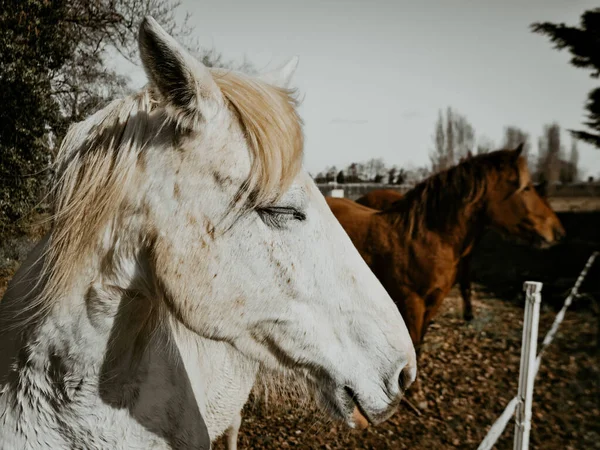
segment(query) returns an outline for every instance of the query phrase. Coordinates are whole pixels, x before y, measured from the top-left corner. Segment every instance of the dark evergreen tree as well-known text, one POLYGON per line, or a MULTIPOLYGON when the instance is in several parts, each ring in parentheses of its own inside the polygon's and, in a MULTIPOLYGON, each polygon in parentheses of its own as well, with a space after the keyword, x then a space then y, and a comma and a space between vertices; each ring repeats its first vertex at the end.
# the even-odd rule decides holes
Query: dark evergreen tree
MULTIPOLYGON (((600 8, 595 8, 584 12, 581 17, 580 27, 568 26, 563 23, 557 24, 545 22, 532 24, 531 28, 535 32, 549 36, 555 47, 560 50, 568 49, 572 55, 570 62, 576 67, 591 70, 591 77, 596 78, 600 77, 600 8)), ((589 130, 570 130, 575 137, 600 148, 600 88, 596 88, 589 93, 586 108, 588 112, 588 120, 585 124, 589 130)))
POLYGON ((396 179, 396 184, 398 185, 402 185, 406 182, 408 175, 406 170, 402 168, 398 171, 398 173, 396 179))
POLYGON ((394 167, 392 167, 388 172, 388 184, 392 185, 393 184, 394 184, 396 179, 397 173, 397 169, 394 167))

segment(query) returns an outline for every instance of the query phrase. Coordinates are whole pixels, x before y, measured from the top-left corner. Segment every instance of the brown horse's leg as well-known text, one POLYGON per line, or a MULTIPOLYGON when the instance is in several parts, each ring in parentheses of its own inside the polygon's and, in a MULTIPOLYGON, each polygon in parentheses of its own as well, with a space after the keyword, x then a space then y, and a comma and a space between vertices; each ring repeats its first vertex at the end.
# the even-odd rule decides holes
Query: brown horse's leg
POLYGON ((428 327, 435 316, 439 310, 444 299, 447 295, 443 291, 438 289, 433 292, 427 297, 426 308, 423 319, 422 323, 421 336, 421 342, 423 339, 428 327))
POLYGON ((420 296, 413 292, 411 292, 405 295, 400 310, 412 340, 418 357, 420 350, 420 346, 421 342, 423 321, 425 314, 425 302, 420 296))
POLYGON ((474 317, 471 297, 472 293, 471 288, 470 265, 471 261, 471 255, 469 254, 459 261, 458 274, 458 279, 460 290, 463 300, 463 317, 465 321, 471 321, 474 317))

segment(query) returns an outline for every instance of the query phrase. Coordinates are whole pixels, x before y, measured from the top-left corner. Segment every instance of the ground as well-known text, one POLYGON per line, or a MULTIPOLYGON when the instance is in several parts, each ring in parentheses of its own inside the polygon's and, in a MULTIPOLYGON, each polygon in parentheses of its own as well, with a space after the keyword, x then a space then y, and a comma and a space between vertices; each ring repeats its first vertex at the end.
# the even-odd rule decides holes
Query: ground
MULTIPOLYGON (((443 309, 427 335, 419 363, 418 383, 409 390, 408 399, 420 412, 420 416, 406 405, 386 423, 361 431, 349 431, 342 425, 325 420, 322 413, 305 405, 296 408, 286 402, 267 405, 251 401, 245 410, 239 441, 240 449, 268 449, 291 448, 314 449, 419 449, 476 448, 508 402, 517 393, 523 313, 523 308, 516 304, 488 297, 480 290, 475 303, 475 320, 469 324, 463 322, 461 301, 455 294, 446 300, 443 309)), ((535 386, 531 440, 531 449, 600 449, 600 363, 596 352, 597 332, 596 318, 588 311, 568 312, 553 343, 544 357, 535 386)), ((495 449, 512 449, 514 421, 510 421, 495 449)), ((541 315, 540 340, 549 328, 556 314, 552 309, 545 307, 541 315)), ((223 442, 218 442, 214 449, 225 449, 223 442)))

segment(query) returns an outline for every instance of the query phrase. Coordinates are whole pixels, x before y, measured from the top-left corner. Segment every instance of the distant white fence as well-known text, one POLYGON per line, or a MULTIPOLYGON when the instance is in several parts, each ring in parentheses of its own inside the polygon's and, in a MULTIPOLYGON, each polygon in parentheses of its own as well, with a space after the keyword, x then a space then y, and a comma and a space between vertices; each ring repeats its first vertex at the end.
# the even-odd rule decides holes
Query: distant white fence
MULTIPOLYGON (((329 195, 330 189, 335 188, 344 189, 346 197, 354 200, 371 191, 377 189, 385 189, 394 190, 403 194, 415 186, 411 184, 397 185, 393 185, 382 183, 342 183, 330 182, 328 183, 317 183, 317 186, 324 195, 329 195)), ((595 198, 600 197, 600 183, 577 183, 575 184, 555 185, 550 193, 550 198, 595 198)))
POLYGON ((579 288, 597 256, 600 252, 594 252, 589 258, 585 266, 580 274, 546 336, 536 357, 536 352, 542 283, 526 282, 524 286, 526 294, 525 317, 524 322, 518 395, 510 401, 501 415, 492 426, 477 450, 488 450, 492 448, 504 430, 516 410, 514 450, 527 450, 529 446, 529 434, 531 427, 531 410, 534 380, 538 372, 540 366, 542 355, 554 338, 559 326, 563 320, 567 309, 578 295, 579 288))
POLYGON ((368 183, 349 183, 341 184, 333 182, 325 184, 317 184, 317 186, 323 195, 328 196, 333 196, 331 191, 336 190, 344 191, 342 196, 354 200, 355 200, 373 190, 378 189, 387 189, 396 191, 403 194, 412 188, 414 186, 404 185, 392 185, 368 183))

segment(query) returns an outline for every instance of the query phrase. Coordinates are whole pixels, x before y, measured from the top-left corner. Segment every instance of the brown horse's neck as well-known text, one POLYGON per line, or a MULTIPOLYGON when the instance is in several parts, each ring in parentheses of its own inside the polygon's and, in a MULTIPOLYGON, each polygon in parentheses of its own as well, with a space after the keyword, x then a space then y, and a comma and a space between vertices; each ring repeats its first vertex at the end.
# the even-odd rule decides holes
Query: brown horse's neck
POLYGON ((377 214, 392 224, 401 239, 412 240, 418 240, 430 233, 436 234, 441 241, 452 248, 459 257, 468 254, 473 246, 481 237, 488 223, 487 210, 487 178, 472 176, 472 170, 465 174, 452 169, 435 176, 418 185, 390 208, 377 214))
POLYGON ((487 225, 486 202, 482 199, 481 201, 470 205, 465 205, 464 210, 464 214, 460 214, 458 220, 453 224, 448 224, 444 234, 444 240, 452 245, 456 253, 461 256, 466 256, 471 252, 474 246, 479 240, 483 234, 487 225))

